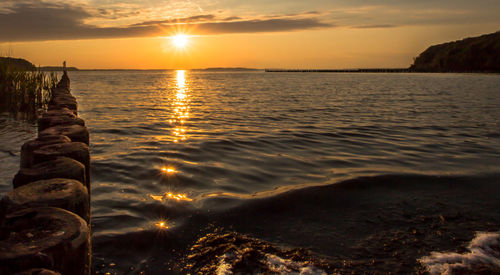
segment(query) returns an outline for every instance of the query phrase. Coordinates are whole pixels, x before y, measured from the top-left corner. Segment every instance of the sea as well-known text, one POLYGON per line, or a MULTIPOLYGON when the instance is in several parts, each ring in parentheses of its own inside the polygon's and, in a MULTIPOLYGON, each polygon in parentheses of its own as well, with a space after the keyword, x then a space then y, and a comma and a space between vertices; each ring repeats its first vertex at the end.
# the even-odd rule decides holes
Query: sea
MULTIPOLYGON (((499 264, 500 196, 500 74, 340 73, 310 73, 247 71, 168 70, 164 71, 69 71, 72 92, 79 102, 79 116, 84 119, 91 135, 92 274, 275 274, 418 273, 429 271, 439 274, 454 268, 466 268, 475 262, 499 264), (473 253, 478 242, 481 246, 487 261, 473 253)), ((36 124, 15 120, 4 114, 0 116, 0 195, 12 190, 11 180, 18 170, 20 145, 37 135, 36 124)))

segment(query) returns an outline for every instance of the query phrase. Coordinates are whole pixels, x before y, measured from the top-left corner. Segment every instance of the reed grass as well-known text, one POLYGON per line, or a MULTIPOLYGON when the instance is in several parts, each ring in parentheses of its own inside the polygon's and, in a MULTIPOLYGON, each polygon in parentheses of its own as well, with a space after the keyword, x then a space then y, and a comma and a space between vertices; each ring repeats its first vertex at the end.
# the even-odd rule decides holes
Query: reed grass
POLYGON ((51 91, 57 83, 57 75, 54 73, 50 73, 43 72, 38 69, 34 71, 15 69, 8 64, 0 63, 0 112, 9 112, 17 118, 32 120, 36 119, 41 111, 46 109, 51 97, 51 91))

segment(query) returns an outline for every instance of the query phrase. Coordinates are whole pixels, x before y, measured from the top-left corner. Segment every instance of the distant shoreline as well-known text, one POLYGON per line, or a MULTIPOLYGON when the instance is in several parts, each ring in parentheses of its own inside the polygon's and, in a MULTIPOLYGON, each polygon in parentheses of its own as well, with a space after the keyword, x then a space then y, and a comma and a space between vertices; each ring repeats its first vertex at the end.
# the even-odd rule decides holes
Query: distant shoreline
POLYGON ((182 69, 78 69, 78 71, 174 71, 178 70, 197 71, 263 71, 266 69, 246 68, 242 68, 239 67, 235 68, 210 68, 182 69))
POLYGON ((180 70, 204 72, 255 72, 278 73, 437 73, 441 74, 442 73, 481 74, 499 74, 499 72, 491 71, 473 71, 467 72, 459 71, 437 72, 429 72, 417 71, 406 68, 380 68, 358 69, 229 69, 231 68, 225 69, 222 68, 218 69, 78 69, 73 71, 88 72, 127 72, 155 72, 176 71, 180 70))

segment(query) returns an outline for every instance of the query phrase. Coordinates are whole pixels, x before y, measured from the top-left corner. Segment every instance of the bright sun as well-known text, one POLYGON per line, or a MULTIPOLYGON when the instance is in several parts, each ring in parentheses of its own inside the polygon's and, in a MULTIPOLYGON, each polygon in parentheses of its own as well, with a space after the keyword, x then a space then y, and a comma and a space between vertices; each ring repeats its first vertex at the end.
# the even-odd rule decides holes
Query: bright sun
POLYGON ((188 36, 183 34, 178 34, 176 35, 171 37, 173 45, 177 48, 181 49, 186 47, 188 43, 188 36))

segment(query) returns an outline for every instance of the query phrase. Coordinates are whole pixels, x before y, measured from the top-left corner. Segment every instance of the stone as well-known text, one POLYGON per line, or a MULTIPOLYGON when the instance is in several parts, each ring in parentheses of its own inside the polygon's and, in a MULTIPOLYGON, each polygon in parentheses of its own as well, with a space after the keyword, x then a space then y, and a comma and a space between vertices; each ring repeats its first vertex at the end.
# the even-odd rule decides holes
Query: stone
POLYGON ((68 95, 72 94, 70 92, 69 87, 57 86, 59 87, 57 87, 52 90, 52 94, 54 95, 61 94, 70 94, 68 95))
POLYGON ((90 234, 88 224, 77 215, 66 210, 53 207, 41 207, 39 208, 32 208, 14 212, 7 215, 0 234, 0 274, 11 274, 32 268, 47 268, 63 274, 73 274, 78 275, 89 274, 90 266, 90 234))
POLYGON ((85 186, 90 189, 90 158, 89 147, 85 143, 79 142, 69 142, 67 143, 61 143, 44 146, 40 147, 33 151, 33 163, 36 164, 48 161, 53 160, 59 157, 67 157, 75 160, 81 163, 85 166, 86 177, 85 186))
POLYGON ((48 109, 50 110, 63 108, 67 108, 73 111, 76 116, 77 112, 78 106, 77 102, 75 98, 71 96, 60 96, 58 97, 53 97, 51 101, 49 102, 48 109))
POLYGON ((24 209, 30 208, 47 207, 56 207, 64 209, 74 213, 78 215, 89 224, 90 218, 89 194, 86 187, 79 181, 71 179, 55 178, 56 179, 42 180, 33 182, 19 187, 10 192, 1 200, 0 207, 6 213, 10 213, 24 209))
POLYGON ((85 174, 85 166, 81 163, 73 159, 65 157, 58 157, 56 159, 35 164, 29 168, 21 168, 15 176, 13 180, 14 189, 35 181, 47 179, 60 178, 74 179, 83 183, 86 183, 85 174))
POLYGON ((43 113, 42 116, 43 117, 59 116, 76 117, 76 116, 72 111, 67 108, 61 107, 63 108, 57 109, 49 110, 43 113))
POLYGON ((33 162, 33 151, 39 148, 44 146, 53 144, 71 142, 71 140, 69 137, 62 135, 46 135, 26 142, 22 146, 21 150, 20 165, 21 168, 27 168, 31 167, 34 163, 33 162))
POLYGON ((54 126, 46 129, 38 133, 39 137, 47 135, 65 135, 69 137, 73 142, 82 142, 88 145, 89 145, 89 133, 86 127, 85 126, 77 125, 57 125, 59 126, 54 126))
POLYGON ((83 119, 76 117, 70 117, 63 115, 61 116, 45 116, 38 119, 38 131, 40 132, 46 129, 54 126, 63 125, 78 125, 85 126, 85 122, 83 119))

